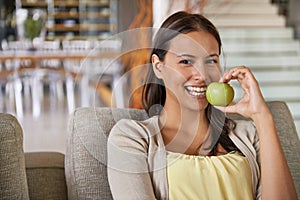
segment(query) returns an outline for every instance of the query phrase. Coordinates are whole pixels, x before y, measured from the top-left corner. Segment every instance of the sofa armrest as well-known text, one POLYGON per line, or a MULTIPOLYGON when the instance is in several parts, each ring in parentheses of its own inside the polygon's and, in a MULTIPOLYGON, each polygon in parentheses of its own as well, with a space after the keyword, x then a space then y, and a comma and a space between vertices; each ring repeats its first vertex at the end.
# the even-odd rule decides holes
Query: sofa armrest
POLYGON ((64 163, 64 154, 56 152, 29 152, 25 154, 25 160, 27 180, 30 199, 45 199, 43 200, 51 199, 62 200, 67 199, 67 189, 65 180, 64 163))
POLYGON ((28 195, 28 191, 25 168, 25 164, 23 150, 23 138, 22 129, 17 119, 12 115, 4 113, 0 113, 0 199, 29 199, 28 195))

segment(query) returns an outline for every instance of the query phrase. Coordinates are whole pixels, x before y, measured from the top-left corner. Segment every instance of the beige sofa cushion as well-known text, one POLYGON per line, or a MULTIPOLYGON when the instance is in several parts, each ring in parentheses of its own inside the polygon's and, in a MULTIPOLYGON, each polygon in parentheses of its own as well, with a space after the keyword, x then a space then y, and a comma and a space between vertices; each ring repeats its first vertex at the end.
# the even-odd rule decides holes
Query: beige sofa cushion
POLYGON ((16 118, 12 115, 0 113, 0 195, 1 199, 12 199, 16 200, 20 199, 24 200, 29 199, 25 168, 25 163, 23 151, 23 140, 22 129, 16 118))
POLYGON ((67 194, 67 190, 65 178, 64 163, 64 154, 57 152, 26 152, 25 155, 26 173, 29 192, 29 196, 31 200, 37 199, 50 200, 64 200, 68 199, 67 194))

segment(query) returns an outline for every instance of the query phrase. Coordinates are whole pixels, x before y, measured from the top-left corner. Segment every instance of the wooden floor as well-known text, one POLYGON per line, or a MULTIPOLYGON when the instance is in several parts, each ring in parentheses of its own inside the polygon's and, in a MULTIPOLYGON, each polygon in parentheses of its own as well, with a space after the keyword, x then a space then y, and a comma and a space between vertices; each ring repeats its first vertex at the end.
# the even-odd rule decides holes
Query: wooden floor
MULTIPOLYGON (((23 117, 18 116, 15 110, 1 110, 0 112, 6 112, 11 114, 17 117, 23 129, 24 150, 25 152, 44 151, 54 151, 58 152, 65 153, 66 149, 67 129, 68 122, 69 116, 72 111, 68 111, 68 105, 67 101, 66 94, 60 99, 56 97, 51 96, 49 91, 45 90, 42 95, 43 97, 41 103, 41 111, 38 116, 34 116, 32 106, 31 98, 25 98, 22 92, 23 106, 23 117)), ((75 101, 80 102, 79 90, 75 88, 75 101)), ((94 106, 103 106, 99 102, 94 106)), ((75 107, 80 107, 78 102, 75 107)), ((7 99, 6 103, 10 101, 7 99)), ((3 109, 3 106, 0 107, 3 109)))
POLYGON ((24 142, 24 152, 45 151, 55 151, 65 153, 66 148, 67 128, 68 117, 69 115, 67 111, 59 110, 54 110, 52 111, 42 112, 38 118, 33 118, 31 114, 26 114, 20 122, 23 128, 24 142))

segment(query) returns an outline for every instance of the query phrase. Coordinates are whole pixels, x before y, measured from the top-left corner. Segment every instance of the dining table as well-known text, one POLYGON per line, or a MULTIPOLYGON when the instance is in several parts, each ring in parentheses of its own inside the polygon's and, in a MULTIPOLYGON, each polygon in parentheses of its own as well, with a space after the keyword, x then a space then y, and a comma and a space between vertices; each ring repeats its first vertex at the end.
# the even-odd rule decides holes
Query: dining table
POLYGON ((4 61, 10 59, 26 60, 39 61, 46 59, 57 59, 64 60, 69 59, 76 60, 80 60, 88 58, 91 59, 112 59, 118 57, 118 54, 115 52, 106 52, 94 50, 78 51, 72 51, 58 50, 52 51, 30 50, 20 50, 16 51, 12 50, 7 50, 5 51, 0 51, 0 61, 4 61))
MULTIPOLYGON (((67 89, 66 93, 67 93, 69 111, 71 112, 75 107, 74 98, 74 85, 76 80, 80 79, 85 80, 81 82, 86 85, 81 86, 84 87, 88 87, 88 83, 89 75, 87 71, 81 70, 71 70, 75 62, 82 62, 87 61, 87 63, 85 67, 91 69, 91 73, 95 73, 94 75, 97 75, 94 70, 97 66, 91 66, 88 61, 93 60, 111 60, 110 63, 114 62, 120 58, 119 52, 110 52, 112 51, 105 52, 93 49, 94 50, 80 50, 74 51, 70 50, 66 50, 60 49, 62 50, 10 50, 0 51, 0 61, 1 63, 0 78, 3 78, 13 74, 16 74, 24 70, 33 69, 32 73, 39 69, 46 69, 55 70, 61 73, 66 76, 65 81, 67 89), (46 67, 40 64, 46 60, 57 60, 61 62, 63 66, 56 68, 46 67), (7 61, 12 62, 11 67, 6 66, 7 61)), ((110 66, 99 66, 98 69, 103 69, 97 74, 103 74, 108 75, 112 77, 118 77, 115 76, 119 69, 119 66, 112 65, 110 66)), ((41 108, 35 105, 35 110, 37 110, 32 112, 38 116, 41 108)), ((38 98, 34 96, 33 100, 33 104, 39 105, 38 98)), ((87 94, 81 94, 84 99, 87 94)), ((20 102, 15 104, 21 104, 21 100, 15 100, 20 102)), ((22 94, 17 94, 16 98, 21 95, 22 94)), ((101 85, 101 81, 96 84, 101 85)), ((35 90, 37 93, 37 89, 32 89, 35 90)), ((87 105, 80 105, 83 106, 89 106, 87 105)), ((84 89, 83 92, 87 92, 84 89)), ((84 101, 88 101, 87 99, 84 101)))

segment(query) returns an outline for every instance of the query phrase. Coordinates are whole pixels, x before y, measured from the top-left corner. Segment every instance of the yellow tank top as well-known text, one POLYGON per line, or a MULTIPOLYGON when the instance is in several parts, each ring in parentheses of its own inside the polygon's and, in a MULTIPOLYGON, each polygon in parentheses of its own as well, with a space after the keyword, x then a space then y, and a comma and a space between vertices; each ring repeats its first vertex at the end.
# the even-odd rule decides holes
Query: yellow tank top
POLYGON ((253 200, 251 174, 251 170, 247 158, 237 152, 230 153, 219 156, 194 156, 171 152, 167 152, 167 172, 169 191, 169 200, 220 200, 224 199, 233 200, 253 200))

